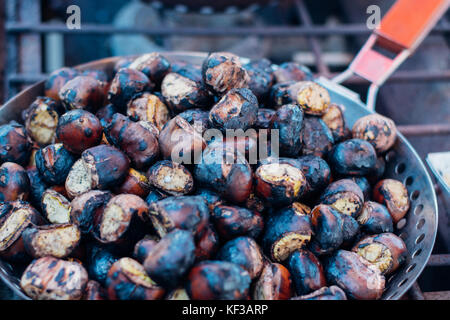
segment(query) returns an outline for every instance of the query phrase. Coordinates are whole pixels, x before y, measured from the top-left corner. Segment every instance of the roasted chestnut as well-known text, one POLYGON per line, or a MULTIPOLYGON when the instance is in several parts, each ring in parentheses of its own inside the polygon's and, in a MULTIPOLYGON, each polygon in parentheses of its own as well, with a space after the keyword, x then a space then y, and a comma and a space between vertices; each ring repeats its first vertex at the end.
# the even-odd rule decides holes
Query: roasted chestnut
POLYGON ((77 109, 68 112, 62 115, 59 121, 56 131, 56 135, 58 139, 64 146, 64 148, 73 153, 80 154, 85 150, 91 147, 93 147, 99 144, 102 138, 103 131, 100 121, 96 116, 89 112, 81 109, 77 109))
POLYGON ((87 234, 91 232, 94 226, 94 220, 97 214, 103 211, 104 207, 109 201, 112 197, 112 194, 108 191, 95 190, 91 190, 78 196, 74 198, 70 204, 70 221, 78 226, 82 233, 87 234))
POLYGON ((130 168, 126 177, 123 183, 119 186, 113 188, 113 191, 117 194, 125 193, 134 194, 143 198, 144 198, 148 195, 150 191, 150 187, 148 179, 146 175, 132 168, 130 168))
POLYGON ((285 206, 297 200, 307 188, 307 181, 301 169, 299 168, 298 163, 294 163, 293 159, 284 160, 283 158, 277 158, 269 159, 269 158, 265 161, 255 170, 255 190, 256 194, 264 199, 273 206, 285 206))
POLYGON ((363 231, 369 234, 377 234, 387 232, 393 232, 394 228, 392 218, 387 209, 384 205, 371 201, 366 201, 360 214, 357 220, 361 225, 363 231))
POLYGON ((330 102, 330 97, 328 91, 317 83, 310 81, 303 81, 297 93, 297 102, 303 109, 305 113, 310 115, 321 116, 327 112, 330 102))
POLYGON ((395 271, 401 264, 405 262, 407 253, 407 249, 405 244, 401 238, 392 233, 380 233, 382 234, 368 236, 361 240, 353 247, 353 251, 355 252, 379 269, 382 274, 389 274, 395 271))
POLYGON ((68 261, 48 256, 33 261, 26 269, 21 277, 20 286, 29 297, 39 300, 81 300, 88 280, 88 275, 86 271, 80 263, 68 261))
POLYGON ((103 286, 106 284, 107 274, 111 267, 119 258, 113 251, 112 248, 104 245, 101 245, 95 242, 90 244, 88 248, 87 259, 86 258, 87 265, 87 269, 90 279, 93 279, 97 281, 103 286))
POLYGON ((144 238, 137 242, 135 245, 133 252, 133 258, 134 258, 138 261, 143 264, 145 260, 149 255, 149 254, 154 247, 158 242, 151 237, 144 237, 144 238))
POLYGON ((50 184, 54 184, 58 185, 64 183, 68 175, 71 168, 75 161, 75 157, 65 148, 62 143, 57 143, 45 147, 37 151, 35 158, 37 168, 39 172, 45 181, 50 184))
POLYGON ((292 277, 296 290, 297 295, 304 295, 319 289, 324 286, 326 286, 326 281, 322 265, 316 256, 308 250, 299 249, 293 252, 289 257, 287 261, 288 268, 292 277))
POLYGON ((189 73, 183 73, 171 72, 164 77, 161 86, 161 93, 167 105, 173 113, 177 114, 186 110, 198 107, 204 108, 209 107, 212 99, 210 94, 202 82, 194 76, 189 73))
POLYGON ((329 205, 338 211, 343 214, 350 215, 355 218, 358 217, 362 209, 364 202, 364 196, 360 188, 353 180, 349 179, 342 179, 334 182, 329 185, 325 190, 321 196, 320 201, 324 204, 329 205))
POLYGON ((46 96, 55 100, 60 101, 59 93, 61 88, 69 81, 79 75, 78 71, 72 68, 65 67, 56 70, 51 73, 50 74, 44 84, 45 96, 46 96))
POLYGON ((120 57, 114 64, 113 70, 113 74, 116 74, 118 71, 119 70, 123 68, 128 68, 131 63, 135 60, 135 58, 128 56, 124 56, 126 57, 120 57))
POLYGON ((64 258, 71 254, 78 245, 81 238, 81 233, 77 226, 73 224, 58 224, 60 225, 36 226, 31 226, 24 231, 22 235, 23 240, 26 251, 34 258, 38 258, 46 256, 52 256, 58 258, 64 258))
POLYGON ((89 76, 77 76, 69 81, 59 90, 59 97, 64 106, 68 109, 84 109, 94 111, 103 106, 105 98, 104 94, 105 92, 104 83, 99 81, 93 77, 89 76))
POLYGON ((159 85, 168 72, 170 72, 170 62, 161 54, 157 52, 153 52, 151 53, 142 55, 135 59, 128 67, 128 68, 137 70, 142 72, 155 84, 159 85))
POLYGON ((356 219, 349 215, 343 214, 341 212, 341 218, 343 222, 342 232, 343 234, 343 239, 342 248, 346 248, 354 243, 355 239, 357 239, 360 234, 360 225, 356 219))
POLYGON ((177 197, 169 197, 151 204, 150 206, 149 215, 151 221, 159 236, 162 237, 167 233, 177 228, 191 231, 197 238, 202 235, 204 229, 208 226, 209 214, 209 209, 203 197, 199 196, 179 196, 177 197))
POLYGON ((247 271, 252 279, 256 279, 260 274, 264 265, 263 257, 261 249, 257 243, 252 238, 246 237, 239 237, 225 243, 222 247, 217 253, 216 258, 218 260, 231 262, 239 265, 247 271))
POLYGON ((273 71, 273 75, 277 83, 283 83, 291 81, 297 81, 312 80, 312 74, 309 68, 303 65, 293 62, 285 62, 280 65, 273 71))
POLYGON ((200 239, 197 240, 195 252, 196 263, 197 262, 210 259, 216 252, 219 248, 219 237, 217 233, 214 228, 210 225, 204 229, 203 234, 200 239))
POLYGON ((254 127, 257 129, 269 129, 271 125, 272 118, 273 118, 276 112, 272 109, 263 108, 259 108, 258 110, 256 122, 255 121, 254 127))
POLYGON ((118 112, 117 108, 112 104, 108 104, 98 110, 95 115, 100 121, 101 124, 103 128, 112 121, 114 114, 118 112))
POLYGON ((266 254, 274 261, 281 262, 287 259, 291 253, 306 246, 311 239, 313 233, 311 227, 310 209, 306 206, 300 203, 295 203, 288 207, 280 210, 271 214, 266 221, 265 226, 264 234, 262 238, 262 246, 266 254))
POLYGON ((202 196, 207 203, 210 210, 212 212, 216 206, 218 206, 224 204, 224 200, 220 198, 220 196, 215 192, 209 189, 205 188, 198 188, 196 191, 195 195, 197 195, 202 196))
POLYGON ((202 161, 195 167, 194 174, 195 179, 199 185, 203 185, 211 188, 228 201, 238 204, 244 202, 249 196, 252 190, 252 171, 249 164, 243 155, 239 152, 235 152, 235 150, 222 145, 216 146, 207 147, 203 152, 202 161))
POLYGON ((257 238, 262 231, 264 226, 263 218, 260 214, 254 211, 253 212, 247 209, 235 206, 216 205, 211 212, 211 219, 215 227, 221 238, 229 240, 239 236, 243 236, 246 235, 253 238, 257 238))
POLYGON ((303 155, 314 155, 319 157, 326 158, 329 153, 333 148, 334 140, 332 133, 325 123, 319 118, 308 116, 310 117, 305 117, 301 137, 301 147, 303 155))
POLYGON ((355 182, 361 190, 363 194, 364 200, 365 201, 366 201, 370 200, 372 192, 370 183, 369 182, 367 178, 363 176, 350 176, 349 178, 355 182))
POLYGON ((249 76, 248 87, 253 93, 257 97, 258 101, 262 102, 268 96, 271 87, 273 83, 274 78, 272 74, 271 63, 268 59, 261 59, 259 60, 253 60, 246 64, 244 66, 249 76))
POLYGON ((0 201, 8 201, 23 200, 27 200, 30 190, 30 180, 28 176, 27 171, 21 166, 15 163, 11 162, 4 162, 0 167, 0 201))
POLYGON ((132 258, 124 257, 114 263, 109 270, 106 281, 106 286, 108 298, 114 300, 155 300, 162 299, 165 293, 164 289, 156 284, 146 273, 143 266, 133 259, 132 258))
POLYGON ((312 155, 303 156, 297 159, 300 167, 308 183, 308 187, 306 192, 303 196, 304 199, 318 195, 327 187, 330 182, 331 178, 331 171, 329 166, 326 161, 321 158, 317 156, 312 155))
POLYGON ((57 102, 51 98, 47 97, 37 97, 30 106, 29 108, 25 110, 26 115, 24 120, 27 133, 39 146, 45 146, 55 142, 55 134, 59 119, 58 110, 59 107, 57 102))
POLYGON ((86 286, 83 296, 83 300, 105 300, 106 294, 103 287, 101 287, 100 283, 94 280, 89 280, 86 286))
POLYGON ((36 167, 31 168, 27 169, 27 174, 29 178, 30 183, 29 196, 29 200, 32 205, 37 209, 41 209, 41 201, 42 195, 47 188, 49 187, 40 174, 36 167))
POLYGON ((331 286, 329 287, 324 287, 309 294, 292 298, 290 299, 293 300, 347 300, 346 294, 345 293, 342 289, 337 286, 331 286))
POLYGON ((396 138, 397 132, 396 126, 392 120, 386 117, 382 116, 378 114, 372 114, 365 116, 358 119, 353 126, 352 131, 353 138, 356 138, 365 140, 372 144, 375 149, 377 153, 382 153, 386 151, 392 147, 395 142, 396 138))
POLYGON ((347 134, 346 130, 347 130, 344 114, 344 110, 345 110, 344 106, 332 103, 331 103, 327 111, 323 114, 321 118, 330 130, 333 136, 334 142, 341 142, 345 138, 347 134))
POLYGON ((392 218, 394 223, 399 222, 407 213, 409 209, 410 205, 410 201, 408 196, 408 192, 406 188, 400 181, 392 179, 385 179, 380 181, 374 186, 373 191, 373 199, 379 203, 384 204, 387 208, 392 218))
POLYGON ((164 288, 174 288, 179 284, 183 277, 189 270, 195 259, 194 253, 195 249, 194 239, 191 232, 186 230, 176 229, 167 234, 156 244, 153 247, 150 251, 143 264, 145 269, 151 278, 164 288))
POLYGON ((287 104, 280 107, 272 118, 270 126, 271 132, 274 130, 279 130, 279 140, 280 154, 283 156, 294 157, 298 155, 301 149, 301 135, 304 119, 303 111, 298 106, 291 104, 287 104))
POLYGON ((72 199, 82 194, 91 190, 93 183, 91 173, 85 165, 83 160, 79 159, 74 163, 67 176, 65 184, 65 188, 67 192, 69 198, 72 199))
POLYGON ((105 134, 109 142, 124 151, 128 156, 136 169, 143 169, 147 168, 156 160, 159 155, 159 143, 156 135, 140 122, 133 122, 127 117, 117 112, 113 117, 112 121, 105 127, 105 134))
POLYGON ((206 143, 201 134, 197 131, 186 120, 179 116, 173 118, 164 126, 159 135, 159 144, 162 157, 180 163, 186 163, 188 164, 193 163, 192 159, 195 159, 201 156, 202 150, 206 147, 206 143))
POLYGON ((125 110, 127 105, 130 100, 134 98, 138 94, 153 89, 155 85, 149 79, 145 74, 137 70, 132 69, 128 68, 123 68, 118 70, 113 79, 110 86, 108 93, 108 100, 119 110, 125 110))
POLYGON ((50 222, 56 224, 65 224, 70 222, 71 216, 71 204, 63 195, 56 191, 51 189, 47 189, 42 195, 41 200, 41 207, 46 219, 50 222))
POLYGON ((270 94, 270 99, 271 103, 275 106, 281 106, 287 104, 297 104, 297 95, 302 85, 302 82, 290 81, 291 82, 280 83, 273 85, 270 94))
POLYGON ((145 121, 150 122, 156 126, 158 130, 161 130, 166 122, 170 120, 170 116, 169 111, 167 107, 158 96, 150 93, 145 92, 141 95, 129 101, 127 108, 127 115, 134 121, 145 121))
POLYGON ((146 201, 148 205, 149 205, 160 200, 167 198, 170 195, 165 194, 162 192, 154 188, 150 187, 150 191, 146 198, 146 201))
POLYGON ((262 270, 259 279, 255 283, 253 291, 253 299, 258 300, 286 300, 292 297, 293 293, 293 289, 292 278, 287 268, 280 264, 276 263, 267 263, 262 270))
POLYGON ((330 206, 324 204, 320 204, 312 209, 311 216, 311 224, 314 235, 310 245, 310 249, 314 254, 319 255, 329 254, 341 246, 344 240, 344 235, 343 226, 344 222, 340 213, 330 206))
POLYGON ((150 184, 166 193, 173 195, 182 195, 190 193, 193 190, 194 184, 193 178, 190 172, 182 165, 169 160, 163 160, 157 162, 149 169, 147 174, 148 178, 150 184))
POLYGON ((202 76, 204 82, 209 89, 220 96, 224 94, 228 91, 234 88, 243 88, 247 87, 250 80, 247 72, 240 62, 240 58, 232 53, 224 52, 216 52, 214 53, 210 53, 203 63, 202 68, 202 76))
POLYGON ((238 265, 236 264, 224 261, 204 261, 194 266, 189 273, 186 286, 186 290, 191 299, 198 300, 242 300, 247 299, 248 296, 251 279, 247 271, 238 265))
POLYGON ((11 123, 5 124, 0 126, 0 162, 14 162, 20 165, 25 166, 27 165, 31 152, 31 143, 28 141, 25 129, 23 126, 14 121, 9 122, 11 123))
POLYGON ((375 150, 369 142, 359 139, 351 139, 340 143, 334 147, 329 156, 329 163, 334 173, 341 175, 353 175, 362 176, 371 173, 375 168, 377 156, 375 150))
POLYGON ((326 265, 325 270, 327 281, 331 284, 339 285, 345 292, 348 297, 354 299, 365 300, 380 299, 385 286, 385 279, 378 269, 373 266, 366 260, 353 252, 342 250, 338 250, 335 254, 328 259, 326 265))
POLYGON ((203 134, 206 130, 210 128, 211 126, 209 122, 209 112, 198 108, 194 108, 196 109, 190 109, 183 112, 179 114, 179 116, 186 120, 190 125, 192 125, 195 130, 201 134, 203 134))

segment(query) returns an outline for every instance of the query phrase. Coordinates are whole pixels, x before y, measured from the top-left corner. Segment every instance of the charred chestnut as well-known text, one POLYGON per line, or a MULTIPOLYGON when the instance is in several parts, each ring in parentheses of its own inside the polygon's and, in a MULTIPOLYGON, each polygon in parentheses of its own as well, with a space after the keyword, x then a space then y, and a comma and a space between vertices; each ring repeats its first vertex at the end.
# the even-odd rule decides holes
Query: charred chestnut
POLYGON ((262 216, 258 212, 253 212, 247 209, 235 206, 217 205, 211 212, 211 219, 215 226, 217 231, 222 238, 227 240, 246 235, 253 238, 257 238, 262 231, 264 224, 262 216))
POLYGON ((376 163, 374 169, 367 177, 367 178, 372 185, 374 185, 383 178, 385 170, 386 164, 386 163, 383 157, 382 158, 381 156, 377 158, 376 163))
POLYGON ((251 281, 251 279, 247 271, 238 265, 224 261, 205 261, 198 264, 192 268, 188 276, 186 290, 190 297, 195 300, 243 300, 247 298, 251 281))
POLYGON ((119 110, 125 110, 128 102, 138 94, 154 88, 154 83, 150 81, 148 77, 143 73, 137 70, 132 69, 128 68, 123 68, 118 70, 113 79, 110 86, 108 93, 108 100, 119 110))
POLYGON ((321 196, 321 202, 325 204, 329 205, 341 213, 346 215, 350 215, 355 218, 357 218, 361 211, 364 203, 364 197, 362 192, 358 185, 354 181, 350 179, 341 179, 330 184, 325 190, 321 196))
POLYGON ((224 204, 224 200, 220 198, 220 196, 215 192, 209 189, 205 188, 198 188, 195 194, 196 195, 202 196, 207 203, 210 210, 212 212, 216 206, 218 206, 224 204))
POLYGON ((58 258, 63 258, 71 254, 78 245, 81 238, 81 233, 77 226, 73 224, 58 224, 60 225, 36 226, 32 226, 28 228, 23 232, 22 236, 26 251, 34 258, 38 258, 46 256, 52 256, 58 258))
POLYGON ((385 279, 383 275, 365 259, 353 252, 342 250, 338 250, 334 255, 330 257, 325 268, 325 271, 328 282, 331 284, 339 285, 345 292, 348 297, 361 300, 369 300, 381 298, 385 285, 385 279))
POLYGON ((295 82, 301 81, 308 80, 312 79, 312 74, 309 68, 303 65, 293 62, 285 62, 280 65, 273 71, 273 75, 277 83, 283 83, 291 81, 297 81, 295 82))
POLYGON ((170 120, 170 116, 169 111, 167 107, 161 100, 158 96, 146 92, 141 95, 133 99, 128 103, 127 110, 127 115, 134 121, 145 121, 150 122, 156 126, 158 130, 161 130, 165 123, 170 120))
POLYGON ((260 108, 259 107, 257 115, 257 119, 254 126, 257 129, 269 129, 271 125, 272 118, 273 118, 276 112, 272 109, 260 108))
POLYGON ((401 238, 392 233, 383 233, 376 235, 368 236, 361 240, 354 246, 353 251, 365 259, 380 270, 381 274, 389 274, 395 271, 406 259, 407 249, 405 244, 401 238))
POLYGON ((273 85, 270 94, 270 100, 273 105, 277 106, 281 106, 287 104, 297 104, 297 95, 302 85, 302 82, 289 81, 291 82, 280 83, 273 85))
POLYGON ((161 86, 161 93, 165 101, 172 112, 176 114, 197 107, 209 107, 211 100, 211 95, 200 80, 188 73, 183 74, 175 72, 171 72, 164 77, 161 86))
POLYGON ((186 120, 190 125, 192 125, 195 130, 201 134, 203 134, 206 130, 210 128, 211 126, 209 122, 209 112, 201 109, 196 108, 194 109, 190 109, 183 112, 179 114, 179 116, 186 120))
POLYGON ((347 134, 346 129, 347 129, 345 121, 344 112, 345 109, 344 106, 332 103, 327 110, 322 116, 321 118, 330 130, 333 136, 335 142, 341 142, 345 138, 347 134))
POLYGON ((150 191, 146 198, 146 201, 148 205, 166 198, 170 195, 165 194, 162 192, 154 188, 150 187, 150 191))
POLYGON ((45 94, 46 96, 60 102, 59 92, 62 87, 69 81, 79 75, 78 71, 74 69, 65 67, 65 68, 58 69, 52 72, 49 76, 45 82, 44 86, 45 94))
POLYGON ((25 293, 33 299, 42 300, 78 300, 82 298, 88 279, 88 275, 86 271, 80 263, 67 261, 48 256, 33 261, 24 272, 21 279, 20 284, 25 293))
POLYGON ((305 117, 301 137, 302 155, 314 155, 319 157, 326 158, 329 153, 333 148, 334 140, 332 133, 325 123, 319 118, 315 117, 305 117))
POLYGON ((280 107, 272 118, 270 126, 271 130, 279 130, 279 140, 280 154, 283 156, 289 156, 294 157, 298 155, 301 149, 301 135, 304 119, 303 111, 297 106, 292 104, 288 104, 280 107))
POLYGON ((195 248, 194 239, 191 232, 186 230, 175 229, 163 237, 161 239, 150 251, 143 264, 145 269, 151 278, 164 288, 175 288, 194 262, 195 257, 194 254, 195 248))
POLYGON ((27 200, 30 190, 30 180, 27 173, 24 168, 17 164, 12 162, 4 162, 0 167, 0 201, 8 201, 23 200, 27 200))
POLYGON ((291 276, 287 268, 280 264, 276 263, 267 263, 262 270, 259 278, 256 282, 253 291, 253 299, 258 300, 286 300, 292 297, 293 293, 293 286, 291 276))
POLYGON ((193 189, 194 183, 193 178, 190 172, 182 165, 169 160, 164 160, 156 162, 149 170, 147 174, 150 184, 166 193, 173 195, 182 195, 190 193, 193 189))
POLYGON ((216 252, 219 248, 219 237, 215 229, 211 226, 207 226, 203 232, 203 234, 196 244, 195 254, 196 262, 210 259, 216 252))
POLYGON ((354 243, 355 239, 357 239, 360 234, 360 225, 356 219, 349 215, 343 214, 341 212, 341 218, 343 222, 342 232, 343 234, 343 242, 342 244, 343 248, 350 246, 354 243))
POLYGON ((301 169, 308 183, 308 187, 306 192, 303 196, 304 198, 318 195, 327 187, 330 182, 331 178, 331 171, 329 166, 326 161, 321 158, 317 156, 311 155, 306 155, 308 156, 303 156, 298 159, 299 166, 301 169))
POLYGON ((336 145, 330 154, 329 159, 330 166, 335 173, 342 175, 355 175, 362 176, 371 173, 375 168, 377 156, 375 150, 369 142, 359 139, 350 139, 336 145))
POLYGON ((27 138, 26 132, 24 127, 16 122, 12 120, 10 123, 6 124, 0 126, 0 162, 14 162, 24 166, 28 163, 31 152, 31 145, 27 138))
POLYGON ((273 83, 274 78, 272 74, 271 64, 269 60, 265 59, 251 61, 244 66, 249 76, 248 87, 254 94, 257 98, 261 102, 268 96, 271 87, 273 83))
POLYGON ((105 99, 104 94, 105 89, 104 86, 105 84, 90 76, 78 76, 73 79, 68 81, 59 91, 59 96, 64 106, 68 109, 85 109, 95 111, 103 105, 105 99))
POLYGON ((114 65, 113 72, 113 74, 116 74, 120 69, 124 68, 128 68, 131 63, 135 60, 135 58, 126 56, 118 59, 114 65))
POLYGON ((221 95, 234 88, 243 88, 247 87, 250 79, 247 72, 240 62, 240 58, 232 53, 224 52, 216 52, 210 54, 204 61, 202 67, 202 76, 204 82, 209 89, 219 95, 221 95))
POLYGON ((149 254, 158 242, 151 237, 144 237, 144 238, 137 242, 135 245, 133 252, 133 258, 134 258, 138 261, 143 264, 145 260, 149 255, 149 254))
POLYGON ((142 55, 135 59, 127 68, 134 69, 140 71, 146 75, 153 83, 159 85, 168 72, 170 72, 170 63, 164 56, 157 52, 153 52, 151 53, 142 55))
POLYGON ((371 114, 358 119, 355 123, 352 129, 352 133, 354 138, 362 139, 367 141, 372 144, 372 145, 378 153, 382 153, 386 151, 392 147, 395 142, 397 133, 396 127, 393 121, 386 117, 382 116, 378 114, 371 114))
POLYGON ((252 238, 246 237, 239 237, 225 243, 223 247, 218 251, 216 258, 218 260, 231 262, 239 265, 247 271, 252 279, 257 278, 260 274, 264 265, 263 259, 262 252, 259 246, 252 238))
POLYGON ((146 175, 132 168, 130 168, 126 177, 124 181, 120 186, 113 188, 113 191, 117 194, 125 193, 132 194, 145 198, 150 192, 150 187, 148 179, 146 175))
POLYGON ((113 117, 112 122, 105 127, 105 134, 109 142, 124 151, 129 157, 133 165, 138 169, 144 169, 151 165, 159 155, 159 143, 156 135, 140 122, 137 123, 132 121, 127 117, 117 112, 113 117))
POLYGON ((75 157, 65 148, 62 143, 56 143, 43 148, 37 151, 35 158, 37 168, 39 172, 45 181, 50 184, 54 184, 58 185, 63 183, 68 175, 71 168, 75 161, 75 157))
POLYGON ((94 226, 94 220, 97 214, 103 211, 104 207, 112 197, 112 194, 108 191, 93 190, 82 194, 74 198, 70 204, 70 221, 78 226, 82 233, 86 234, 91 232, 94 226))
POLYGON ((177 228, 191 231, 197 238, 200 236, 208 224, 209 216, 209 209, 203 197, 199 196, 180 196, 176 197, 170 197, 151 204, 150 206, 149 215, 151 221, 159 236, 162 237, 167 233, 177 228))
POLYGON ((93 184, 92 177, 91 173, 85 165, 81 158, 74 163, 67 176, 65 184, 65 188, 67 192, 69 198, 72 199, 80 195, 93 189, 92 184, 93 184))
POLYGON ((371 201, 366 201, 360 214, 358 220, 364 232, 371 234, 377 234, 387 232, 393 232, 393 222, 388 210, 384 205, 371 201))
POLYGON ((108 104, 98 110, 95 115, 99 120, 103 128, 112 121, 114 114, 118 112, 117 108, 112 104, 108 104))
POLYGON ((194 174, 195 179, 198 183, 211 188, 224 198, 234 203, 243 203, 248 197, 252 190, 252 171, 249 164, 243 155, 231 148, 216 145, 206 148, 202 155, 202 161, 195 167, 194 174))
POLYGON ((39 146, 45 146, 51 143, 54 143, 56 135, 55 134, 59 119, 58 110, 59 107, 56 101, 47 97, 37 97, 26 111, 25 125, 27 133, 39 146))
POLYGON ((254 125, 257 118, 258 106, 258 102, 256 97, 249 89, 243 88, 229 90, 211 109, 209 115, 209 120, 213 126, 223 131, 230 129, 240 129, 245 130, 254 125))
POLYGON ((354 176, 349 178, 354 181, 358 186, 361 190, 363 194, 363 197, 364 201, 369 201, 372 193, 371 186, 367 178, 362 176, 354 176))
POLYGON ((38 209, 41 209, 41 201, 42 195, 47 188, 49 187, 48 185, 44 180, 37 169, 37 168, 34 167, 32 168, 27 169, 27 174, 29 178, 30 183, 29 200, 32 205, 38 209))
POLYGON ((93 147, 99 144, 102 138, 103 131, 102 130, 102 126, 99 119, 91 113, 85 110, 77 109, 68 112, 61 116, 56 131, 57 138, 64 146, 64 148, 73 153, 80 154, 85 150, 91 147, 93 147))
POLYGON ((281 262, 288 258, 290 254, 296 250, 304 247, 311 239, 312 234, 310 214, 310 209, 306 206, 300 203, 294 203, 293 205, 276 212, 269 216, 265 224, 264 234, 262 238, 262 246, 266 254, 274 261, 281 262))
POLYGON ((313 253, 317 255, 329 254, 341 246, 344 240, 343 227, 343 220, 340 213, 328 205, 320 204, 312 209, 311 216, 311 225, 314 233, 314 237, 311 243, 310 248, 313 253))
POLYGON ((165 290, 156 284, 146 273, 144 267, 135 260, 127 257, 124 257, 114 263, 109 270, 106 281, 106 286, 108 298, 114 300, 155 300, 162 299, 165 293, 165 290))
POLYGON ((322 265, 315 255, 309 251, 300 249, 293 252, 287 260, 288 268, 292 277, 298 295, 304 295, 316 290, 317 290, 326 285, 326 281, 322 265))
POLYGON ((41 202, 41 206, 44 214, 47 220, 52 223, 57 224, 65 224, 69 222, 71 215, 71 204, 63 195, 56 191, 51 189, 47 189, 42 195, 41 202))
POLYGON ((407 213, 409 209, 410 205, 410 201, 408 197, 408 193, 406 187, 399 181, 392 179, 385 179, 378 182, 373 189, 373 199, 379 203, 384 204, 387 208, 392 218, 394 223, 399 222, 407 213))
POLYGON ((330 97, 328 91, 317 83, 310 81, 303 81, 297 93, 297 102, 303 109, 305 113, 310 115, 321 116, 327 112, 330 102, 330 97))
POLYGON ((87 263, 87 269, 90 279, 93 279, 97 281, 103 286, 106 284, 107 274, 111 267, 119 258, 113 251, 110 247, 95 243, 88 246, 87 263))
POLYGON ((337 286, 331 286, 329 287, 324 287, 309 294, 297 297, 292 298, 291 300, 347 300, 346 294, 345 293, 342 289, 337 286))

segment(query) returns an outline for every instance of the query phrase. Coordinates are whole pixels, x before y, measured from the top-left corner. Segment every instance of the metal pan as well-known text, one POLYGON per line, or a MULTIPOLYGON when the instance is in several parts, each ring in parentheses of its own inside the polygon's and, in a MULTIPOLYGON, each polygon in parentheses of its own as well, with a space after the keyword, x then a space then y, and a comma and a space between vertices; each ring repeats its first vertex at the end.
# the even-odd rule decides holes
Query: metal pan
MULTIPOLYGON (((411 201, 411 207, 403 222, 399 222, 398 228, 396 232, 405 242, 408 249, 408 256, 405 263, 388 281, 387 287, 382 299, 399 299, 416 280, 426 265, 434 245, 437 229, 437 203, 432 182, 420 158, 405 138, 400 133, 396 142, 390 152, 386 154, 387 163, 385 177, 400 180, 406 184, 411 201)), ((340 85, 326 79, 321 78, 316 81, 329 90, 332 102, 344 105, 346 109, 345 115, 347 124, 350 128, 358 118, 371 113, 355 93, 340 85)), ((36 97, 43 94, 44 83, 40 82, 23 91, 6 103, 0 110, 0 124, 13 120, 20 120, 21 111, 29 106, 36 97)), ((8 263, 0 260, 0 277, 21 299, 30 299, 21 291, 19 283, 20 277, 8 263)), ((206 55, 205 53, 185 52, 169 52, 164 54, 171 60, 182 60, 195 64, 201 64, 206 55)), ((76 67, 81 70, 90 69, 100 69, 111 73, 114 63, 120 58, 107 58, 76 67)))

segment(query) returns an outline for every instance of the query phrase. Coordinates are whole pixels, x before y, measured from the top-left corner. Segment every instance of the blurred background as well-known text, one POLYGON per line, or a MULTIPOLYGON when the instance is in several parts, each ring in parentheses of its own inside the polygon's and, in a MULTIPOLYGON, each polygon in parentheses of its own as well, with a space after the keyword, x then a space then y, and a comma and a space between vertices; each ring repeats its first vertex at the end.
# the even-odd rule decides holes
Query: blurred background
MULTIPOLYGON (((280 0, 276 1, 228 0, 155 1, 147 0, 122 1, 118 0, 0 0, 0 101, 5 101, 28 85, 45 78, 46 74, 63 66, 72 66, 89 61, 111 56, 136 54, 154 51, 180 50, 187 51, 230 51, 239 55, 254 58, 266 57, 274 62, 295 61, 306 65, 319 75, 331 77, 343 71, 349 64, 371 32, 365 24, 370 15, 366 11, 369 5, 378 5, 383 16, 394 0, 280 0), (67 29, 66 22, 68 17, 67 8, 71 5, 78 5, 81 11, 81 29, 67 29)), ((396 71, 379 92, 376 109, 380 113, 393 118, 424 160, 429 152, 450 151, 450 54, 449 43, 450 19, 448 11, 413 56, 396 71)), ((441 292, 450 289, 449 267, 429 267, 418 281, 423 291, 441 292)), ((450 253, 450 222, 447 198, 440 196, 439 235, 435 253, 450 253)), ((368 86, 364 80, 352 77, 344 84, 359 93, 364 102, 368 86)), ((411 295, 420 298, 420 290, 411 295)))

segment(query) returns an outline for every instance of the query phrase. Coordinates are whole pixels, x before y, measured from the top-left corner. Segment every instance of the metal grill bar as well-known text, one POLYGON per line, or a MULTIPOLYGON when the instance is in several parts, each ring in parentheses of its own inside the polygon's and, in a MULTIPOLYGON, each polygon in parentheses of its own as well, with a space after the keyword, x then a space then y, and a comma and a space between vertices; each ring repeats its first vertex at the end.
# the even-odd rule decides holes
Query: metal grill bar
POLYGON ((435 254, 437 255, 432 255, 429 260, 427 266, 431 267, 435 267, 450 266, 450 254, 435 254))

